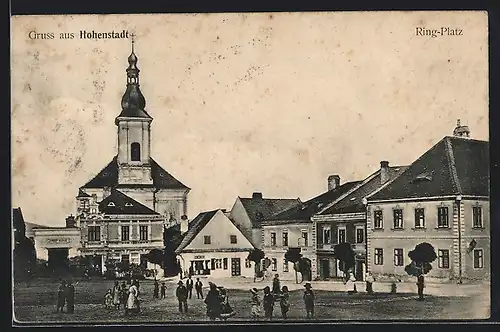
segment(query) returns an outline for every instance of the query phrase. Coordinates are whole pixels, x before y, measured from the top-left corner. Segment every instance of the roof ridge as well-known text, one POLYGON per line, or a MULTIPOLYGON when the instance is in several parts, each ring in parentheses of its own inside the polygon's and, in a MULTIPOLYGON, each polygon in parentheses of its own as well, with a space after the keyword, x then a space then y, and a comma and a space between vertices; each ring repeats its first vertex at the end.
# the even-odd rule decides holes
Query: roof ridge
POLYGON ((466 137, 454 136, 448 135, 444 137, 447 138, 455 139, 459 140, 470 141, 484 143, 489 143, 489 141, 487 140, 482 140, 466 137))
POLYGON ((201 220, 198 221, 196 225, 194 225, 186 232, 184 237, 179 245, 176 249, 175 252, 179 253, 187 247, 194 240, 196 236, 208 223, 215 216, 216 212, 220 210, 221 209, 217 210, 216 210, 200 212, 193 220, 193 222, 196 218, 200 217, 201 220), (210 213, 214 213, 206 222, 201 228, 197 229, 195 229, 203 220, 204 217, 210 213), (190 233, 188 232, 193 231, 192 236, 188 237, 190 233), (183 243, 185 239, 186 241, 187 242, 183 243))
POLYGON ((454 154, 452 144, 449 136, 445 138, 445 142, 446 156, 448 161, 448 165, 452 178, 453 184, 457 191, 458 191, 458 195, 462 193, 462 191, 456 167, 455 162, 454 154))

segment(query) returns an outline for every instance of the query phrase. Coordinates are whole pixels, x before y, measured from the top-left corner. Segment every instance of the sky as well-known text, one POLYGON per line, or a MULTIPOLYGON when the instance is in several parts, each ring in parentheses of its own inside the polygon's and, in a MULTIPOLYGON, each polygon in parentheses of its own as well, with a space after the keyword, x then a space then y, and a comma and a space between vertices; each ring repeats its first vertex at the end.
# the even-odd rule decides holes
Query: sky
POLYGON ((487 14, 481 12, 354 12, 312 13, 266 13, 112 15, 13 17, 12 22, 11 52, 12 102, 11 117, 12 139, 12 205, 22 209, 26 221, 49 226, 62 226, 66 216, 75 212, 78 189, 99 172, 117 154, 117 140, 114 119, 121 111, 120 101, 125 89, 127 60, 131 46, 130 39, 79 40, 79 30, 102 32, 127 30, 135 33, 141 89, 146 99, 146 109, 152 117, 152 156, 159 164, 191 189, 188 200, 188 216, 193 219, 199 212, 219 208, 230 209, 237 197, 250 197, 253 192, 262 192, 264 197, 309 199, 327 190, 327 176, 337 173, 343 182, 363 179, 378 169, 382 160, 388 160, 391 165, 408 165, 446 135, 451 135, 458 119, 470 128, 472 139, 488 140, 488 69, 487 14), (462 29, 461 36, 415 36, 416 27, 462 29), (29 31, 55 34, 55 39, 28 39, 29 31), (58 39, 61 32, 74 32, 73 40, 58 39))

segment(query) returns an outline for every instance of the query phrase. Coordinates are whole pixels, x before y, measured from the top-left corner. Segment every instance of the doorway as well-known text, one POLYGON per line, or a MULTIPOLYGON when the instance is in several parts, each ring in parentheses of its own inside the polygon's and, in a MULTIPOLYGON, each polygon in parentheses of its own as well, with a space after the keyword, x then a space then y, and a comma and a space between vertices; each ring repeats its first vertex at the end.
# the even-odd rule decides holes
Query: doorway
POLYGON ((69 248, 50 248, 52 249, 48 249, 48 266, 51 270, 59 272, 63 272, 69 270, 69 248))
POLYGON ((320 279, 323 280, 328 280, 330 277, 330 264, 329 259, 321 259, 320 262, 320 279))
POLYGON ((240 258, 231 258, 231 276, 240 276, 241 274, 241 262, 240 258))
POLYGON ((356 260, 355 269, 355 277, 357 281, 363 281, 364 279, 364 262, 360 260, 356 260))

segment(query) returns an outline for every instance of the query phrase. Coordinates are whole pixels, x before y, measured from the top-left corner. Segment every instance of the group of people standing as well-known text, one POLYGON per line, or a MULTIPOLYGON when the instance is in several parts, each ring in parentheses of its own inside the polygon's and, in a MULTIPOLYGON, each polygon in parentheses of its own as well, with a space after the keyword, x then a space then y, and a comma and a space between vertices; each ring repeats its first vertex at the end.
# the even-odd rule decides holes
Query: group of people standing
POLYGON ((65 280, 61 280, 61 283, 58 289, 57 298, 57 306, 56 311, 63 313, 64 306, 66 306, 66 312, 71 314, 74 313, 75 286, 71 281, 66 282, 65 280))
POLYGON ((120 286, 116 280, 113 288, 108 290, 105 296, 105 301, 104 301, 106 308, 110 308, 114 307, 118 310, 123 306, 125 312, 125 316, 129 316, 131 314, 138 314, 140 311, 139 287, 140 287, 138 280, 129 281, 126 283, 124 280, 120 286))
MULTIPOLYGON (((274 307, 276 302, 279 302, 281 311, 282 318, 285 320, 290 309, 289 294, 288 286, 280 286, 279 274, 276 274, 273 280, 272 289, 267 285, 264 289, 264 294, 262 303, 265 318, 271 320, 273 317, 274 307)), ((307 316, 307 318, 314 318, 314 293, 310 283, 304 284, 305 290, 303 295, 307 316)), ((252 288, 250 291, 252 295, 251 300, 251 315, 253 319, 257 319, 260 317, 261 307, 261 302, 259 297, 257 288, 252 288)))
POLYGON ((179 306, 179 313, 185 313, 188 311, 188 307, 187 300, 192 298, 192 294, 193 288, 196 288, 197 299, 203 299, 203 294, 202 290, 204 286, 198 277, 196 283, 194 283, 190 275, 186 281, 186 286, 181 280, 178 282, 178 286, 176 290, 176 296, 178 300, 179 306))

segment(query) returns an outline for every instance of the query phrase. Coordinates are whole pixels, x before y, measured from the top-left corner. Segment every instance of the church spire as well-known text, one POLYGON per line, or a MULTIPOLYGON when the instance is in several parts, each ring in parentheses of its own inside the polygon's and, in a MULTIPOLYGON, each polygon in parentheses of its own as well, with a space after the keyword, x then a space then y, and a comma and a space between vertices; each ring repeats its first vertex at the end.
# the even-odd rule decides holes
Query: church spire
POLYGON ((470 135, 470 130, 468 126, 465 126, 461 125, 461 122, 459 118, 457 121, 457 124, 453 132, 454 137, 455 136, 462 137, 469 137, 470 135))
POLYGON ((131 45, 131 53, 128 58, 129 67, 126 69, 127 77, 127 88, 122 98, 121 104, 122 108, 122 113, 127 113, 123 116, 134 117, 143 117, 144 115, 146 102, 144 97, 139 87, 139 73, 140 71, 137 66, 138 59, 135 53, 134 47, 135 41, 135 34, 131 34, 132 38, 131 45))

